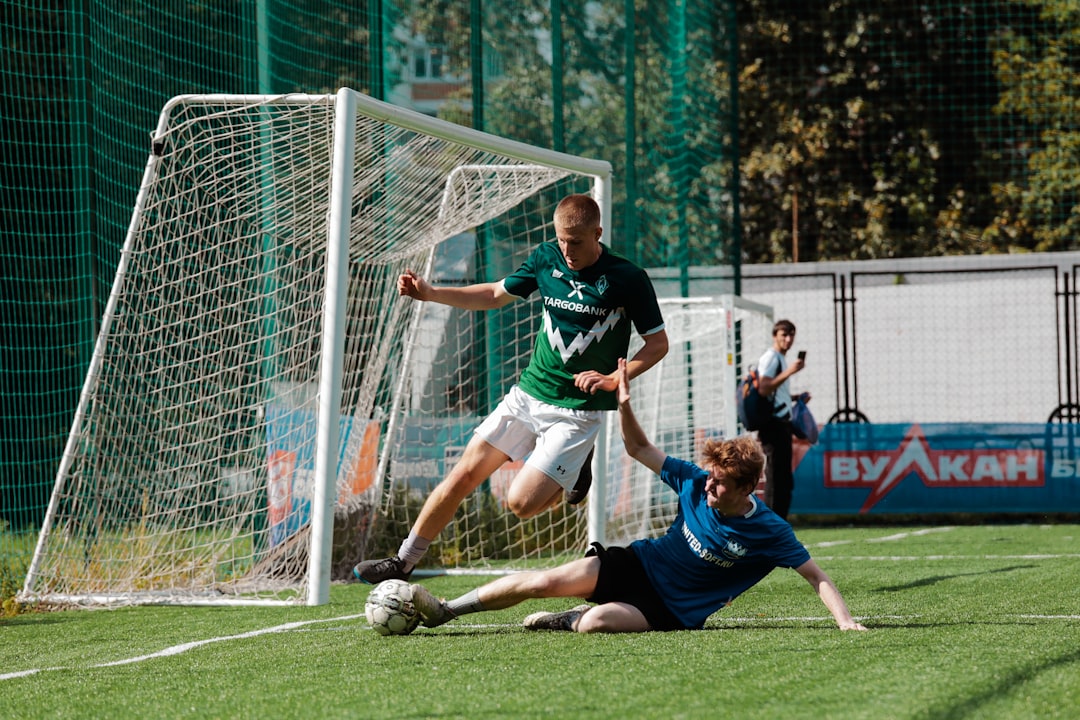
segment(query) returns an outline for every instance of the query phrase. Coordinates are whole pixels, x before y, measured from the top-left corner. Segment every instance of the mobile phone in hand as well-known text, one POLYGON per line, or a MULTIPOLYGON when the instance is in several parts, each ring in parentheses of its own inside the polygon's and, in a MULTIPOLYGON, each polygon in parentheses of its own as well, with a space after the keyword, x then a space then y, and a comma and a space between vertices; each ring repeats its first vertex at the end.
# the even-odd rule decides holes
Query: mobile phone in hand
POLYGON ((798 359, 802 361, 805 361, 806 356, 807 352, 804 350, 802 350, 798 352, 798 359))

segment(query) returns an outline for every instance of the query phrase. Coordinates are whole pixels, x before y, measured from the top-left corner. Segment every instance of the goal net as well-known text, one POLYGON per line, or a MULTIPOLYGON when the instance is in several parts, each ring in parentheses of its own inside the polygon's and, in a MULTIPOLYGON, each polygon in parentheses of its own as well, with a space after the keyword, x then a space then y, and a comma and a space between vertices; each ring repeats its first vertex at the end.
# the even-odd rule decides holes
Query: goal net
MULTIPOLYGON (((631 390, 635 416, 652 442, 669 455, 699 463, 703 443, 710 438, 731 437, 741 432, 735 406, 735 392, 739 377, 772 343, 772 308, 737 296, 728 296, 660 299, 670 347, 663 361, 634 380, 631 390)), ((643 537, 653 537, 670 527, 677 510, 677 496, 658 476, 625 454, 618 427, 618 418, 612 414, 603 448, 604 470, 602 527, 594 527, 594 532, 615 546, 643 537)), ((592 502, 600 502, 602 498, 594 496, 592 502)))
MULTIPOLYGON (((593 193, 610 228, 610 167, 603 163, 534 148, 426 117, 344 90, 328 96, 179 96, 161 114, 117 271, 22 597, 71 604, 164 603, 213 604, 326 602, 330 577, 344 577, 358 559, 395 548, 431 487, 444 475, 473 428, 519 375, 531 349, 538 309, 519 302, 494 313, 471 313, 397 297, 396 277, 408 267, 441 284, 496 280, 512 272, 535 244, 553 237, 549 224, 556 202, 569 192, 593 193)), ((563 508, 522 523, 500 505, 508 467, 477 491, 440 539, 432 562, 454 566, 485 558, 537 558, 585 545, 584 510, 563 508)))

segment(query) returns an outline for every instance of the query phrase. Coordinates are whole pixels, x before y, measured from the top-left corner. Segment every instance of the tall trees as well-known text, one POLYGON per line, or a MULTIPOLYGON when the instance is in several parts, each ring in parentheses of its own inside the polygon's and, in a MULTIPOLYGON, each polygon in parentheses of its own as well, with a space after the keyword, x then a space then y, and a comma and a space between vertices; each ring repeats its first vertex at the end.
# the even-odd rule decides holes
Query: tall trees
POLYGON ((1075 247, 1077 214, 1077 87, 1076 58, 1078 8, 1069 0, 989 0, 981 3, 856 0, 793 4, 775 0, 744 0, 740 4, 740 104, 744 249, 749 261, 800 260, 895 257, 1075 247))
POLYGON ((993 39, 993 62, 1002 91, 994 112, 1001 116, 1016 116, 1024 123, 1002 150, 1002 155, 1012 159, 1013 175, 996 178, 992 189, 998 208, 985 233, 999 243, 1020 244, 1042 251, 1074 249, 1080 244, 1080 59, 1080 6, 1073 0, 1013 0, 1018 3, 1035 7, 1040 14, 1028 24, 1003 26, 993 39))

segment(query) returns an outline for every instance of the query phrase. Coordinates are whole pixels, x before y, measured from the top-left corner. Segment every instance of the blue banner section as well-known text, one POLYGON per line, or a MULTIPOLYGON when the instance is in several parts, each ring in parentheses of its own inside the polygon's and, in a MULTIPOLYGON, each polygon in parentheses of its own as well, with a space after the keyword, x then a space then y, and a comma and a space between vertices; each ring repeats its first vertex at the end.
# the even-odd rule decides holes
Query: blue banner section
MULTIPOLYGON (((277 546, 289 538, 310 521, 312 499, 314 494, 314 480, 316 445, 317 414, 311 410, 291 408, 270 402, 266 407, 266 422, 268 481, 268 506, 271 546, 277 546)), ((341 417, 339 428, 339 456, 335 471, 338 478, 342 478, 342 462, 346 450, 349 446, 354 426, 353 418, 341 417)))
POLYGON ((840 424, 823 426, 817 445, 795 442, 795 490, 791 510, 793 514, 856 514, 1080 512, 1080 424, 1010 424, 930 423, 926 424, 840 424))

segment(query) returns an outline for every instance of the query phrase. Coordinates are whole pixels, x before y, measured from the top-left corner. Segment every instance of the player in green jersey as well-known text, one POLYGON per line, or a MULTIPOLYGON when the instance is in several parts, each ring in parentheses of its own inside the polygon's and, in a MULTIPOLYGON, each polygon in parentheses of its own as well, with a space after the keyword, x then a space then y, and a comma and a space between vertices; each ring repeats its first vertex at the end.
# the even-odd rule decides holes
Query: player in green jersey
POLYGON ((661 360, 668 350, 668 341, 655 292, 646 272, 603 245, 600 208, 590 196, 577 194, 564 197, 553 215, 556 242, 541 243, 517 271, 501 281, 458 287, 436 287, 409 270, 398 278, 399 294, 416 300, 434 302, 469 310, 497 309, 538 290, 543 302, 541 324, 530 361, 518 382, 477 429, 456 466, 432 492, 395 557, 360 562, 352 572, 357 579, 373 584, 392 578, 407 579, 436 536, 447 526, 463 499, 508 460, 530 456, 508 489, 506 501, 510 510, 521 519, 535 516, 566 497, 569 502, 581 502, 591 479, 589 464, 604 411, 617 408, 618 361, 627 354, 632 327, 643 337, 644 345, 626 364, 629 378, 637 377, 661 360))

